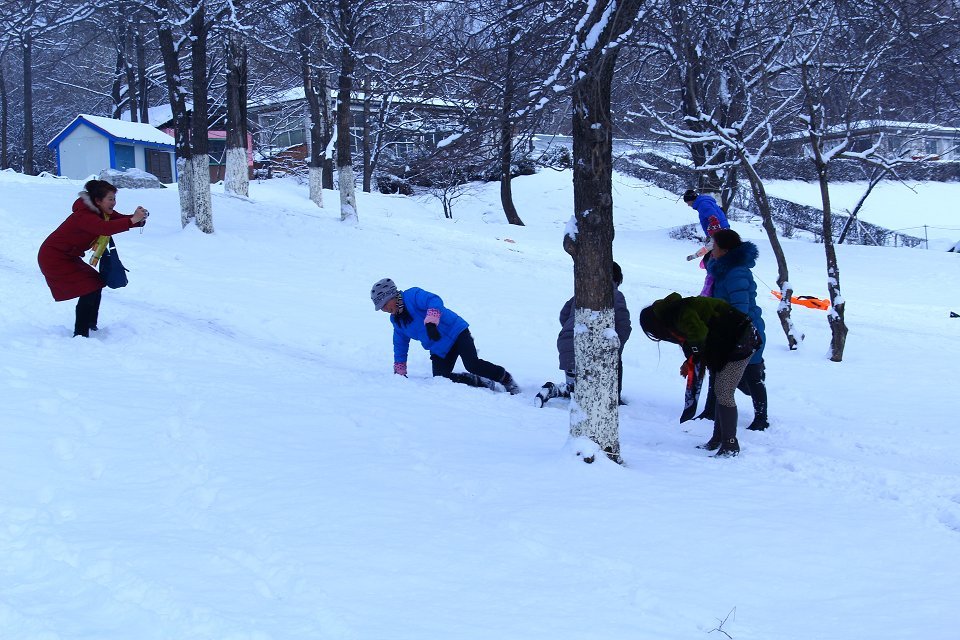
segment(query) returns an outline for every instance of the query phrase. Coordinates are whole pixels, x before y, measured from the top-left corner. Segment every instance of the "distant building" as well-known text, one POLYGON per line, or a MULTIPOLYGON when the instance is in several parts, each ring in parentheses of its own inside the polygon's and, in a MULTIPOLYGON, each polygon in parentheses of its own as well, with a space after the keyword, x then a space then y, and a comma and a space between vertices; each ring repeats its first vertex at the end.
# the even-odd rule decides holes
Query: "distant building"
MULTIPOLYGON (((389 122, 389 130, 385 135, 385 147, 397 157, 405 158, 421 150, 431 150, 461 127, 459 123, 467 105, 438 99, 420 98, 402 98, 394 95, 388 102, 389 114, 380 114, 381 100, 375 99, 371 103, 372 117, 379 121, 383 115, 389 122)), ((248 114, 255 137, 258 159, 282 158, 285 162, 303 162, 310 155, 309 116, 304 89, 297 87, 250 103, 248 107, 248 114)), ((353 93, 351 101, 351 145, 357 150, 362 140, 364 120, 363 108, 364 98, 363 93, 353 93)), ((327 92, 328 107, 334 115, 337 101, 337 91, 332 89, 327 92)))
MULTIPOLYGON (((852 152, 862 152, 879 143, 879 150, 882 155, 892 158, 904 158, 918 160, 960 160, 960 128, 946 127, 929 124, 877 120, 855 122, 848 126, 833 126, 824 137, 825 141, 838 140, 846 136, 848 129, 854 142, 852 152)), ((810 155, 811 149, 805 132, 794 132, 776 138, 771 146, 771 154, 783 156, 810 155)))
POLYGON ((172 137, 149 124, 123 121, 104 117, 80 114, 46 145, 56 153, 58 175, 75 179, 83 179, 104 169, 128 170, 133 167, 155 175, 162 183, 170 183, 176 180, 174 141, 172 137))

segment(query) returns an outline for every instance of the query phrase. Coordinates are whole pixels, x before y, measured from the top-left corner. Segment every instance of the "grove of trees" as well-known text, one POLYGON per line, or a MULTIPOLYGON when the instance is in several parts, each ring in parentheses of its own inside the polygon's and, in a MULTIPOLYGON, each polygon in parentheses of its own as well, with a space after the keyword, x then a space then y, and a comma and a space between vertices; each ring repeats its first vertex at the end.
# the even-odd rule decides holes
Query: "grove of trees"
POLYGON ((519 166, 537 155, 529 141, 535 131, 573 135, 574 197, 571 228, 562 241, 572 257, 578 319, 591 330, 577 334, 579 407, 571 414, 571 434, 588 436, 613 458, 620 456, 616 430, 616 349, 603 337, 612 324, 611 266, 615 208, 611 193, 611 142, 614 137, 672 140, 687 149, 686 165, 697 170, 699 188, 714 191, 725 208, 744 190, 761 214, 777 264, 783 302, 777 315, 791 349, 802 340, 790 321, 790 271, 771 216, 760 164, 778 135, 798 132, 807 138, 823 195, 826 270, 831 300, 832 360, 841 360, 846 333, 839 269, 830 228, 830 166, 837 158, 853 158, 893 177, 901 160, 824 136, 861 120, 890 120, 955 125, 960 118, 960 6, 953 0, 417 0, 138 0, 0 0, 0 168, 35 174, 56 168, 46 143, 80 112, 146 122, 155 108, 164 111, 175 132, 182 222, 213 233, 206 130, 227 130, 225 189, 246 196, 247 106, 286 89, 304 88, 310 153, 306 163, 312 201, 323 207, 322 188, 339 188, 341 221, 354 222, 359 218, 355 188, 373 189, 377 168, 403 163, 427 183, 449 188, 475 177, 500 181, 503 212, 509 224, 522 225, 523 212, 514 205, 510 183, 519 166), (395 132, 418 127, 417 105, 441 101, 457 114, 447 123, 455 135, 401 163, 390 154, 395 132), (362 127, 354 122, 350 102, 363 101, 362 127))

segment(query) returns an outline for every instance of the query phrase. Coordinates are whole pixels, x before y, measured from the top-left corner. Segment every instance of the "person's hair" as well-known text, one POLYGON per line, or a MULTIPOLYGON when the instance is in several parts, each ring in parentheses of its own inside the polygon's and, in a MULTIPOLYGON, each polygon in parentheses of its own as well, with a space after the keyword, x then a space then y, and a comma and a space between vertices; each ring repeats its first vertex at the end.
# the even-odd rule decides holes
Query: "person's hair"
POLYGON ((682 198, 684 202, 690 202, 696 199, 698 195, 696 191, 692 189, 687 189, 683 195, 682 198))
POLYGON ((95 203, 99 200, 105 198, 108 194, 117 192, 117 187, 107 181, 95 179, 89 181, 84 185, 84 189, 95 203))
POLYGON ((622 284, 623 280, 623 275, 621 267, 614 261, 612 264, 612 272, 613 280, 614 284, 618 286, 622 284))
POLYGON ((652 340, 658 342, 662 340, 661 336, 663 331, 662 323, 655 312, 651 304, 640 311, 639 318, 641 327, 647 337, 652 340))
POLYGON ((738 233, 731 229, 720 229, 713 234, 712 239, 715 245, 724 251, 728 251, 734 249, 742 244, 742 240, 738 233))

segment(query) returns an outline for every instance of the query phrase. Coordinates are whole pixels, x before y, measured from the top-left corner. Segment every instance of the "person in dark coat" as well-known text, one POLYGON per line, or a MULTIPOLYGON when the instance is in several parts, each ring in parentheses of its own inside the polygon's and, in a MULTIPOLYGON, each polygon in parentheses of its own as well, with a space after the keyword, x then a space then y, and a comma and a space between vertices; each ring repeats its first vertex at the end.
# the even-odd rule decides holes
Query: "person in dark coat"
MULTIPOLYGON (((575 300, 572 296, 564 305, 560 311, 559 320, 562 328, 557 337, 557 346, 559 358, 559 367, 565 374, 565 382, 560 384, 545 382, 537 397, 541 407, 552 397, 569 397, 574 390, 576 377, 576 371, 574 345, 574 320, 575 300)), ((624 295, 618 290, 623 281, 622 268, 613 261, 612 270, 614 293, 615 330, 620 341, 618 379, 618 396, 622 391, 623 372, 622 361, 623 350, 632 330, 630 315, 624 295)))
POLYGON ((89 331, 98 329, 98 318, 103 282, 98 271, 83 260, 84 253, 95 246, 100 236, 111 236, 145 224, 147 211, 139 205, 131 216, 114 211, 117 188, 108 182, 100 180, 89 180, 73 205, 72 212, 41 244, 38 254, 38 263, 55 301, 63 301, 77 298, 74 336, 89 337, 89 331))
POLYGON ((671 342, 680 345, 686 358, 679 372, 686 378, 688 367, 701 361, 716 378, 717 413, 713 435, 708 442, 698 447, 711 451, 717 450, 717 457, 736 456, 741 450, 736 436, 738 419, 734 393, 759 341, 757 332, 749 317, 723 300, 699 296, 683 298, 675 292, 641 310, 639 318, 642 329, 651 340, 671 342))
POLYGON ((409 345, 411 339, 419 341, 430 354, 433 375, 446 377, 456 382, 471 386, 495 389, 498 382, 511 394, 520 394, 520 389, 509 372, 502 367, 479 358, 475 344, 466 321, 454 312, 445 307, 441 298, 435 294, 420 288, 413 287, 401 292, 390 278, 384 278, 374 284, 371 291, 371 298, 376 310, 390 313, 390 321, 393 327, 394 361, 394 374, 406 376, 409 345), (458 358, 462 360, 467 372, 452 372, 458 358))
POLYGON ((757 288, 751 269, 755 267, 759 251, 754 243, 742 240, 736 231, 725 229, 713 234, 714 246, 707 270, 713 277, 713 297, 725 300, 750 318, 759 335, 760 343, 749 362, 739 386, 742 391, 751 397, 754 408, 754 419, 746 429, 760 431, 769 427, 768 417, 767 394, 765 383, 765 364, 763 358, 765 343, 765 326, 761 310, 756 301, 757 288))

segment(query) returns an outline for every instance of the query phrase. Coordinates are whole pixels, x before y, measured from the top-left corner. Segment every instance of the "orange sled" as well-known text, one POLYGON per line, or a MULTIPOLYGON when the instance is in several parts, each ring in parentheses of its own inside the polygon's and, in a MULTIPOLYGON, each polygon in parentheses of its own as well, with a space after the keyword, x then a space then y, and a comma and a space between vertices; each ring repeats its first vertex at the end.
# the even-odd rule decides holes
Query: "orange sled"
MULTIPOLYGON (((791 296, 791 303, 819 310, 828 310, 830 306, 830 302, 827 300, 821 299, 811 296, 791 296)), ((771 290, 771 292, 778 300, 782 299, 780 290, 771 290)))

